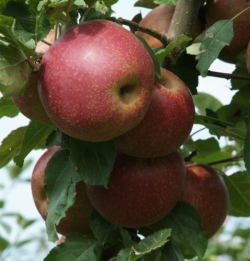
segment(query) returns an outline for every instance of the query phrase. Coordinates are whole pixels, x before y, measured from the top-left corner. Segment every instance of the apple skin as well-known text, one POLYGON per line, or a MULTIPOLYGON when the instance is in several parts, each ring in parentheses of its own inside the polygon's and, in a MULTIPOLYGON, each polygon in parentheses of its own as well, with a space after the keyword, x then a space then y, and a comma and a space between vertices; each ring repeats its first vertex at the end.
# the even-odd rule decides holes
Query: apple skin
MULTIPOLYGON (((76 184, 76 197, 74 205, 69 208, 66 212, 66 217, 62 218, 56 228, 57 232, 62 235, 66 236, 69 234, 73 233, 92 234, 91 230, 89 226, 89 220, 93 210, 93 207, 90 202, 87 195, 86 190, 86 184, 82 181, 76 184)), ((48 199, 46 195, 45 188, 44 176, 46 167, 49 161, 56 152, 62 149, 61 147, 57 146, 52 146, 40 157, 35 166, 33 170, 31 182, 31 188, 34 202, 38 211, 44 220, 46 220, 47 214, 48 203, 48 199)))
POLYGON ((164 157, 151 159, 143 159, 132 157, 122 154, 117 154, 117 156, 107 189, 101 186, 95 186, 87 185, 87 193, 91 202, 94 207, 104 218, 117 225, 129 228, 136 228, 149 225, 155 223, 169 213, 181 196, 183 189, 183 183, 186 172, 184 160, 180 152, 178 151, 164 157))
POLYGON ((249 72, 250 74, 250 39, 249 41, 247 49, 246 58, 246 64, 249 72))
POLYGON ((229 208, 229 196, 227 188, 223 179, 216 169, 206 164, 198 163, 187 163, 186 166, 187 172, 183 194, 181 198, 184 201, 191 204, 197 208, 203 219, 203 226, 207 234, 207 238, 211 238, 219 229, 223 224, 227 216, 229 208))
POLYGON ((160 157, 171 153, 178 149, 183 144, 190 134, 194 122, 195 112, 195 108, 191 93, 183 81, 171 72, 165 69, 161 69, 161 79, 156 79, 152 96, 152 99, 148 111, 142 121, 133 129, 115 139, 115 143, 118 151, 125 154, 132 156, 145 158, 160 157))
MULTIPOLYGON (((234 36, 229 46, 225 46, 222 50, 219 55, 219 59, 226 62, 231 63, 236 63, 236 56, 242 51, 247 48, 248 43, 250 38, 250 22, 249 24, 250 16, 250 10, 248 10, 235 19, 233 27, 234 31, 234 36)), ((206 6, 205 12, 206 16, 207 24, 208 27, 212 26, 216 21, 233 18, 237 14, 246 8, 250 7, 250 3, 245 0, 208 0, 206 6)))
POLYGON ((40 78, 39 91, 42 102, 52 122, 65 133, 75 138, 93 142, 97 142, 112 139, 126 132, 134 127, 142 120, 149 106, 154 82, 154 66, 151 57, 141 42, 130 32, 118 24, 105 20, 93 20, 73 27, 60 37, 50 48, 43 57, 40 68, 40 78))
POLYGON ((29 82, 26 88, 24 95, 16 95, 12 96, 12 99, 15 105, 23 115, 32 120, 45 124, 53 125, 53 124, 49 118, 42 104, 39 96, 37 87, 38 79, 38 72, 33 72, 30 77, 29 82))
MULTIPOLYGON (((175 6, 171 5, 164 4, 158 6, 153 9, 141 20, 140 25, 156 31, 162 34, 166 34, 168 31, 174 11, 175 11, 175 6)), ((148 34, 138 31, 137 30, 136 34, 144 38, 149 45, 152 49, 160 47, 163 47, 163 43, 155 38, 156 37, 151 36, 148 34)), ((193 34, 193 38, 197 37, 201 32, 205 29, 203 24, 198 18, 197 20, 193 34)))

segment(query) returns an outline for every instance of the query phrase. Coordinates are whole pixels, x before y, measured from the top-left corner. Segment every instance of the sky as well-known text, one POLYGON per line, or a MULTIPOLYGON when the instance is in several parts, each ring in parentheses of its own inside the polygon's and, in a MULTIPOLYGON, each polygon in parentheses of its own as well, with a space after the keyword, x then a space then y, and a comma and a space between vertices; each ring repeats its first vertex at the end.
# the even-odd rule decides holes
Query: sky
MULTIPOLYGON (((19 212, 25 216, 29 218, 36 218, 40 219, 42 224, 42 220, 35 207, 32 196, 30 186, 29 184, 24 183, 22 184, 16 184, 14 189, 8 192, 8 200, 6 208, 9 211, 15 211, 19 212)), ((213 77, 209 77, 203 78, 200 77, 198 91, 201 92, 206 92, 211 94, 218 98, 223 104, 227 104, 230 102, 232 93, 230 89, 230 81, 213 77)), ((144 17, 150 9, 142 8, 134 8, 133 5, 135 1, 127 0, 119 0, 119 2, 114 5, 114 16, 118 17, 122 17, 128 19, 132 19, 137 13, 141 12, 144 17)), ((7 136, 10 131, 15 129, 21 126, 27 125, 30 120, 20 114, 13 119, 4 117, 5 118, 0 119, 0 143, 3 138, 7 136)), ((28 159, 32 159, 32 163, 30 167, 24 172, 24 177, 30 178, 35 163, 42 154, 44 152, 40 150, 38 151, 33 151, 28 157, 28 159)), ((211 70, 230 73, 234 69, 233 65, 228 64, 218 61, 217 61, 212 65, 211 70)), ((7 173, 5 169, 0 169, 0 184, 10 185, 7 173)), ((3 195, 0 189, 0 201, 3 195)))

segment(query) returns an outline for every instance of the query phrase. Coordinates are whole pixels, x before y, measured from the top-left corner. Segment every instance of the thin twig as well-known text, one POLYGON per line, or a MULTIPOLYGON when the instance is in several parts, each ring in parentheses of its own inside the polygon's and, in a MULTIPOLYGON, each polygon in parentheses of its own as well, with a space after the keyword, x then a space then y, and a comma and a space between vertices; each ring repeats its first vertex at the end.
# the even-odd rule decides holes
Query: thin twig
POLYGON ((119 17, 121 18, 112 18, 115 22, 122 23, 120 24, 126 25, 132 28, 136 31, 140 31, 148 34, 154 37, 160 41, 166 46, 169 42, 167 35, 163 34, 160 33, 156 31, 140 25, 138 23, 119 17))
POLYGON ((235 156, 237 157, 228 158, 221 160, 210 162, 206 164, 211 165, 215 165, 219 164, 232 162, 239 161, 243 160, 243 157, 241 156, 235 156))
POLYGON ((226 73, 211 71, 209 70, 207 74, 207 76, 211 76, 216 77, 228 79, 234 79, 245 80, 250 81, 250 75, 234 74, 226 73))
POLYGON ((197 150, 195 150, 191 152, 188 156, 184 158, 185 162, 187 162, 191 161, 191 159, 195 156, 197 156, 197 150))

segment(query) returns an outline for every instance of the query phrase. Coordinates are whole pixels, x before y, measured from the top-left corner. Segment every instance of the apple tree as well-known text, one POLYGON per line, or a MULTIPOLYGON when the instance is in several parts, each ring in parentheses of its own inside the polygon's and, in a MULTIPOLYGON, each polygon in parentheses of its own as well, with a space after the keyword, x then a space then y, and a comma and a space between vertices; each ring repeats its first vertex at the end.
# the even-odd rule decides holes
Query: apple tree
MULTIPOLYGON (((30 182, 34 205, 44 221, 43 225, 47 238, 36 235, 38 246, 46 247, 49 241, 54 243, 42 259, 46 261, 66 260, 97 261, 169 260, 173 261, 194 260, 223 260, 223 256, 230 260, 246 260, 250 258, 249 241, 249 226, 235 226, 228 235, 223 229, 228 220, 246 220, 250 215, 249 185, 250 181, 250 89, 250 3, 243 0, 137 0, 133 6, 147 8, 148 14, 144 17, 139 13, 131 20, 116 16, 112 9, 119 0, 5 0, 0 2, 0 118, 8 117, 15 121, 17 115, 22 114, 29 119, 29 124, 13 130, 0 142, 0 168, 8 169, 12 182, 30 182), (199 91, 199 78, 215 77, 229 80, 232 97, 230 104, 222 104, 219 99, 209 94, 199 91), (27 156, 35 150, 43 150, 28 178, 21 179, 28 165, 27 156), (234 65, 234 73, 224 73, 210 69, 216 59, 234 65)), ((7 218, 15 216, 20 232, 25 233, 35 222, 16 213, 4 213, 3 208, 8 196, 3 195, 0 204, 0 231, 6 231, 0 238, 0 259, 11 253, 11 248, 18 251, 35 239, 23 240, 19 238, 11 245, 8 235, 11 226, 7 218)))

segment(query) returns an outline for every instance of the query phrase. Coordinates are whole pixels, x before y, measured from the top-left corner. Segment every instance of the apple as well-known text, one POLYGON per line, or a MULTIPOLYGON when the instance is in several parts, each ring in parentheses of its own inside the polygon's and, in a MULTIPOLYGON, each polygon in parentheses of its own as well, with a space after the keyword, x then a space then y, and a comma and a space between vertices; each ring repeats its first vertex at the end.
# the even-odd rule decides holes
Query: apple
POLYGON ((93 206, 104 218, 117 225, 129 228, 136 228, 149 225, 155 223, 169 213, 181 196, 183 189, 183 184, 186 172, 185 165, 183 157, 179 151, 166 156, 152 159, 144 159, 133 157, 118 153, 110 178, 107 189, 101 186, 97 186, 87 185, 87 193, 93 206))
POLYGON ((248 45, 247 49, 246 58, 246 62, 249 73, 250 73, 250 39, 248 45))
MULTIPOLYGON (((58 233, 65 236, 71 233, 76 233, 91 234, 91 230, 89 226, 89 220, 92 213, 93 208, 87 196, 85 183, 82 181, 76 184, 76 198, 73 206, 70 207, 66 212, 66 217, 62 218, 56 228, 58 233)), ((47 165, 49 161, 57 151, 61 150, 62 148, 58 146, 52 146, 40 157, 35 166, 33 170, 31 181, 31 186, 34 202, 38 211, 45 221, 47 216, 48 203, 48 199, 46 195, 45 188, 46 185, 44 181, 45 170, 47 165)))
POLYGON ((229 208, 229 196, 227 188, 223 179, 217 170, 210 166, 206 164, 198 163, 187 163, 186 166, 187 173, 182 197, 180 198, 184 201, 191 204, 197 208, 203 219, 203 226, 207 234, 207 238, 211 238, 219 229, 223 224, 227 216, 229 208))
POLYGON ((64 133, 75 138, 93 142, 98 142, 112 139, 126 132, 136 126, 143 118, 149 108, 154 81, 154 66, 151 57, 141 42, 130 32, 120 25, 106 20, 93 20, 72 27, 59 38, 50 48, 43 57, 40 68, 40 78, 39 91, 42 102, 52 122, 64 133))
MULTIPOLYGON (((172 18, 173 14, 175 10, 175 6, 171 5, 163 4, 158 6, 153 9, 143 18, 139 24, 152 30, 154 30, 162 34, 166 34, 168 31, 172 18)), ((138 31, 137 30, 136 34, 144 38, 152 49, 160 47, 163 47, 163 43, 152 36, 148 34, 138 31)), ((197 19, 193 35, 193 39, 197 36, 204 30, 204 26, 200 19, 197 19)))
POLYGON ((49 118, 41 102, 38 92, 37 88, 38 76, 38 72, 33 72, 30 77, 29 82, 23 95, 14 95, 13 94, 12 99, 15 105, 23 115, 30 119, 44 124, 48 124, 53 125, 53 124, 49 118))
MULTIPOLYGON (((21 113, 25 116, 31 120, 33 120, 41 123, 53 125, 53 124, 49 118, 42 104, 39 96, 37 87, 38 81, 38 72, 33 72, 31 75, 29 82, 23 95, 16 95, 12 96, 12 99, 14 103, 21 113)), ((43 54, 48 50, 50 46, 46 44, 41 41, 39 41, 36 46, 36 52, 43 54)), ((55 40, 55 31, 56 30, 52 29, 44 40, 49 43, 52 44, 55 40)), ((39 66, 39 63, 36 64, 39 66)))
MULTIPOLYGON (((220 53, 219 58, 223 61, 231 63, 236 63, 236 56, 242 51, 247 48, 248 43, 250 38, 250 22, 249 24, 250 16, 250 9, 240 15, 233 21, 234 23, 233 27, 234 31, 234 36, 229 46, 225 46, 220 53)), ((206 3, 205 15, 206 13, 207 26, 209 27, 219 20, 230 19, 232 18, 243 10, 250 7, 249 1, 243 0, 207 0, 206 3)))
POLYGON ((155 83, 152 95, 152 99, 148 110, 144 118, 136 127, 115 139, 115 143, 118 151, 125 154, 137 157, 150 158, 163 156, 171 153, 178 149, 183 144, 190 134, 194 122, 195 108, 191 93, 188 88, 182 80, 168 70, 161 68, 161 78, 155 80, 155 83))

